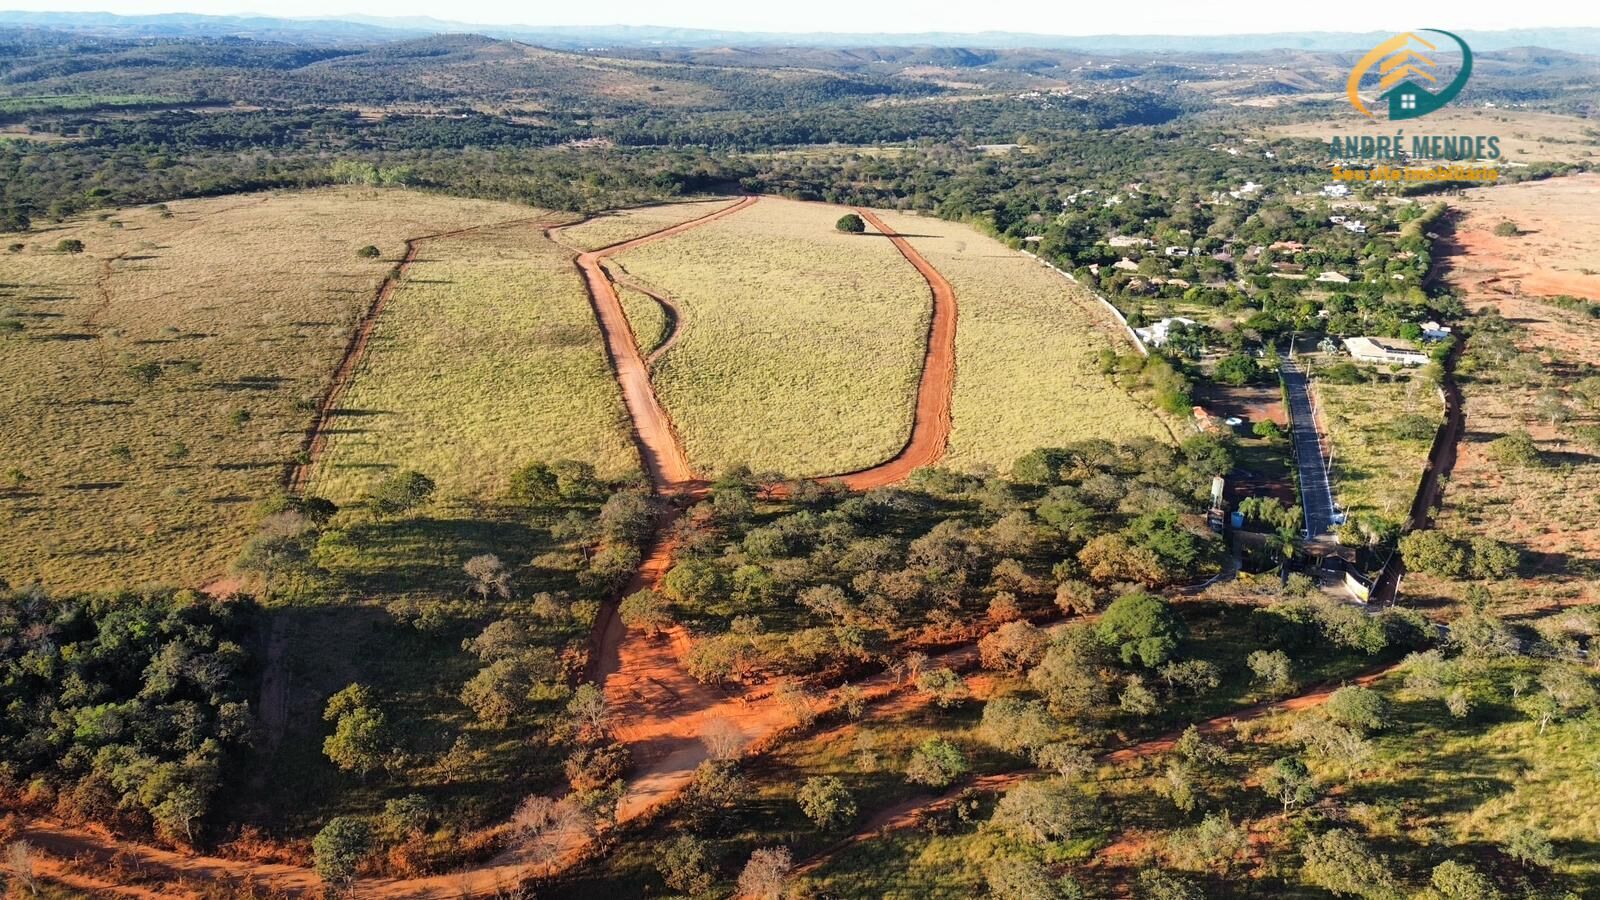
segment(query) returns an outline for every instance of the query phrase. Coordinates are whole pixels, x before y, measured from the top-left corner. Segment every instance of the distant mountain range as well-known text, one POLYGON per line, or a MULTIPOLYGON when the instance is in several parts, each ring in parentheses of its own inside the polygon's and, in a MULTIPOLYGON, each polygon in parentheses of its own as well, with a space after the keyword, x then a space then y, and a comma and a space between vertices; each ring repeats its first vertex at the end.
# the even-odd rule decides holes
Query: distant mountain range
MULTIPOLYGON (((103 13, 0 11, 0 27, 35 27, 120 37, 239 37, 263 40, 328 43, 367 43, 450 33, 473 33, 565 49, 752 47, 943 47, 1063 49, 1098 52, 1214 53, 1257 52, 1278 49, 1337 51, 1366 49, 1391 35, 1387 32, 1294 32, 1235 35, 1114 35, 1074 36, 1003 32, 846 33, 842 32, 789 33, 749 32, 631 25, 553 26, 470 24, 423 17, 385 17, 354 15, 323 18, 292 18, 179 14, 125 16, 103 13)), ((1600 27, 1457 32, 1477 51, 1536 47, 1600 55, 1600 27)))

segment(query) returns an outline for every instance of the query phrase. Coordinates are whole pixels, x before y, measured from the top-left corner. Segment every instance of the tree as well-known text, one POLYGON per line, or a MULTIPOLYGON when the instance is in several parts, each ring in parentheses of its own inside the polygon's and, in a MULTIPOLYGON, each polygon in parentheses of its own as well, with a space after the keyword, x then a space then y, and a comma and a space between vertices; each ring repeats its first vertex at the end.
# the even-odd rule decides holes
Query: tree
POLYGON ((729 718, 719 716, 709 719, 702 728, 701 740, 713 760, 727 760, 737 758, 744 745, 745 737, 741 728, 729 718))
POLYGON ((1544 868, 1552 867, 1556 860, 1554 849, 1549 837, 1544 831, 1526 825, 1516 827, 1507 838, 1502 848, 1507 855, 1519 861, 1525 868, 1534 866, 1544 868))
POLYGON ((1164 599, 1141 590, 1121 596, 1109 606, 1096 626, 1096 633, 1103 644, 1116 649, 1124 664, 1139 664, 1153 669, 1171 658, 1185 634, 1184 625, 1164 599))
POLYGON ((654 591, 647 588, 631 594, 619 604, 619 615, 626 628, 641 630, 647 637, 653 637, 671 628, 673 622, 666 601, 654 591))
POLYGON ((57 253, 74 254, 82 254, 85 250, 85 245, 83 241, 78 239, 62 239, 56 245, 55 249, 57 253))
POLYGON ((981 664, 984 668, 1003 671, 1019 675, 1039 661, 1047 649, 1049 638, 1041 629, 1025 621, 1010 621, 981 639, 978 644, 981 664))
POLYGON ((1061 582, 1057 587, 1055 603, 1064 615, 1087 615, 1093 613, 1097 607, 1097 599, 1094 589, 1089 583, 1075 579, 1068 579, 1061 582))
POLYGON ((1523 429, 1515 429, 1491 442, 1488 447, 1489 456, 1503 466, 1534 466, 1540 463, 1539 451, 1530 433, 1523 429))
POLYGON ((986 740, 1000 749, 1015 753, 1032 751, 1050 742, 1060 727, 1044 702, 1037 700, 1025 700, 1017 696, 1004 696, 989 700, 984 706, 980 730, 986 740))
POLYGON ((405 513, 426 502, 436 490, 435 481, 415 470, 406 470, 385 478, 370 495, 369 504, 379 515, 394 516, 405 513))
POLYGON ((940 667, 922 672, 916 679, 917 690, 930 695, 940 708, 948 708, 964 702, 971 694, 965 682, 957 673, 946 667, 940 667))
POLYGON ((1456 540, 1436 530, 1425 529, 1411 532, 1401 537, 1399 545, 1406 567, 1411 570, 1447 577, 1460 577, 1467 572, 1466 551, 1456 540))
POLYGON ((356 254, 358 258, 367 259, 378 259, 381 255, 381 251, 375 245, 366 245, 358 250, 356 254))
POLYGON ((940 789, 947 787, 968 770, 968 765, 964 755, 956 745, 942 738, 929 738, 914 749, 908 762, 905 773, 908 781, 940 789))
POLYGON ((728 808, 738 803, 749 790, 749 785, 733 760, 713 760, 702 761, 696 768, 688 786, 684 791, 680 806, 682 822, 695 833, 730 825, 726 812, 728 808))
POLYGON ((359 683, 352 683, 329 698, 323 714, 324 721, 336 721, 335 732, 324 740, 324 754, 342 770, 354 772, 363 777, 379 766, 388 750, 388 726, 384 712, 378 707, 370 689, 359 683))
POLYGON ((833 776, 815 776, 807 779, 798 792, 797 799, 803 812, 820 828, 826 830, 843 824, 855 818, 857 811, 856 803, 841 780, 833 776))
POLYGON ((839 218, 836 224, 836 228, 839 232, 851 234, 861 234, 865 232, 865 223, 861 216, 854 213, 849 213, 839 218))
POLYGON ((674 890, 692 896, 707 893, 716 881, 716 874, 705 842, 689 834, 682 834, 662 846, 657 856, 657 868, 667 885, 674 890))
POLYGON ((793 862, 792 854, 787 847, 772 847, 754 850, 737 880, 738 895, 756 900, 778 900, 782 897, 793 862))
POLYGON ((1137 897, 1141 900, 1204 900, 1206 895, 1193 881, 1179 874, 1154 868, 1147 868, 1139 873, 1137 897))
POLYGON ((1280 802, 1285 814, 1294 806, 1310 802, 1316 796, 1314 779, 1304 762, 1297 757, 1283 757, 1274 762, 1261 777, 1261 789, 1267 794, 1280 802))
POLYGON ((532 703, 530 692, 535 680, 534 661, 529 654, 496 660, 478 671, 463 687, 459 695, 460 701, 475 712, 480 721, 495 727, 504 727, 514 718, 528 710, 532 703))
POLYGON ((564 764, 564 771, 574 791, 581 797, 604 791, 623 777, 631 763, 631 754, 626 746, 616 741, 577 748, 569 755, 564 764))
POLYGON ((1260 367, 1255 358, 1244 352, 1234 352, 1217 361, 1213 370, 1213 379, 1221 383, 1236 386, 1242 386, 1254 380, 1260 374, 1260 367))
POLYGON ((498 556, 493 554, 481 554, 468 559, 463 566, 464 573, 471 579, 472 590, 485 600, 495 596, 508 600, 511 596, 510 583, 510 574, 498 556))
POLYGON ((1501 893, 1489 878, 1467 864, 1450 860, 1441 863, 1433 869, 1430 880, 1432 896, 1440 900, 1499 900, 1501 893))
POLYGON ((1006 834, 1038 844, 1066 839, 1076 831, 1094 824, 1097 805, 1080 787, 1059 778, 1024 781, 1009 789, 998 803, 991 818, 991 824, 1006 834))
POLYGON ((1513 220, 1503 220, 1494 226, 1493 232, 1496 236, 1505 237, 1514 237, 1521 234, 1521 229, 1513 220))
POLYGON ((332 818, 313 839, 314 868, 325 883, 347 889, 353 881, 358 868, 371 848, 372 836, 369 824, 363 819, 350 816, 332 818))
POLYGON ((1080 900, 1084 895, 1078 886, 1067 878, 1055 879, 1046 868, 1038 862, 1022 856, 1005 855, 993 860, 984 871, 991 900, 1080 900))
POLYGON ((1255 650, 1247 658, 1247 664, 1258 682, 1264 684, 1267 691, 1275 695, 1280 695, 1293 688, 1292 668, 1288 654, 1281 650, 1270 651, 1264 650, 1255 650))
POLYGON ((512 472, 508 487, 508 497, 514 502, 524 506, 532 507, 552 503, 560 499, 559 480, 554 470, 547 464, 541 461, 533 461, 512 472))
POLYGON ((1403 893, 1387 858, 1377 855, 1349 831, 1333 830, 1309 838, 1302 844, 1303 874, 1308 882, 1338 895, 1360 897, 1369 900, 1399 900, 1403 893))
POLYGON ((609 710, 604 691, 592 682, 584 682, 575 689, 566 706, 567 712, 579 723, 580 727, 593 734, 604 734, 606 720, 609 710))
POLYGON ((37 897, 40 893, 40 883, 35 873, 32 847, 25 841, 18 840, 10 843, 6 849, 6 869, 15 881, 16 885, 27 892, 29 896, 37 897))
POLYGON ((1328 716, 1336 723, 1368 731, 1381 730, 1387 722, 1388 708, 1387 703, 1381 695, 1371 689, 1357 685, 1346 685, 1335 691, 1324 706, 1328 716))

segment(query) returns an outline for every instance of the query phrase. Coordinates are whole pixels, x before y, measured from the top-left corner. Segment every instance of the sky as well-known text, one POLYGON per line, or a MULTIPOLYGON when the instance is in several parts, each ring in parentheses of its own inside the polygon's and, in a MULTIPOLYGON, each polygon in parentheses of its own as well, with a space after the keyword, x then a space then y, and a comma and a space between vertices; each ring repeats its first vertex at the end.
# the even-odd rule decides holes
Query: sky
POLYGON ((748 31, 943 32, 1011 31, 1063 35, 1129 34, 1152 35, 1239 34, 1310 31, 1359 32, 1438 27, 1454 31, 1585 26, 1600 26, 1600 3, 1563 0, 1511 4, 1503 0, 1457 0, 1427 12, 1398 4, 1389 10, 1369 5, 1348 5, 1349 15, 1339 16, 1340 5, 1259 0, 1213 3, 1190 0, 1136 0, 1132 2, 976 3, 945 0, 806 0, 799 2, 736 0, 612 0, 591 4, 542 0, 173 0, 0 0, 0 9, 146 14, 180 12, 226 15, 254 14, 285 17, 336 17, 353 13, 377 16, 424 16, 475 24, 516 25, 652 25, 748 31), (1411 21, 1419 15, 1430 21, 1411 21))

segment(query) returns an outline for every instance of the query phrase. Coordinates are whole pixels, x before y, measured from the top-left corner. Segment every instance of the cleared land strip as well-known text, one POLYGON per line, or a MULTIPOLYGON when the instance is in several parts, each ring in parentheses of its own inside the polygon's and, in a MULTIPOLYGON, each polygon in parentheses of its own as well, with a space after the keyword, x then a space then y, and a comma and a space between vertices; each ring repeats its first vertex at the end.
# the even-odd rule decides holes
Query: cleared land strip
POLYGON ((961 298, 961 321, 953 349, 961 368, 953 386, 949 446, 945 464, 958 469, 987 465, 1005 471, 1027 451, 1095 437, 1119 442, 1143 437, 1170 443, 1171 435, 1161 418, 1102 372, 1100 352, 1132 353, 1135 346, 1098 301, 1037 262, 964 225, 927 217, 878 210, 874 216, 902 235, 905 242, 942 275, 961 298))

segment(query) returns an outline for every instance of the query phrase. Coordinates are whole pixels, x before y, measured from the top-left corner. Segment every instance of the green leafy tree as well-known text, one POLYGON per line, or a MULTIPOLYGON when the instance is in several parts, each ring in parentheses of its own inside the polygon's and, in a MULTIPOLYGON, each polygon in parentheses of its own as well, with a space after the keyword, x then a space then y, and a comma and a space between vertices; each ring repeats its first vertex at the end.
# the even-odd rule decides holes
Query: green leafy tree
POLYGON ((1316 797, 1314 778, 1305 763, 1297 757, 1284 757, 1275 761, 1261 777, 1261 790, 1281 803, 1285 813, 1295 806, 1306 804, 1316 797))
POLYGON ((657 868, 669 888, 691 896, 706 894, 716 882, 716 871, 709 851, 704 841, 691 835, 682 834, 662 846, 657 855, 657 868))
POLYGON ((396 516, 410 511, 426 502, 435 492, 436 484, 430 477, 413 470, 406 470, 387 477, 379 484, 369 497, 370 506, 381 515, 396 516))
POLYGON ((1187 633, 1183 623, 1164 599, 1152 594, 1140 591, 1123 595, 1110 605, 1096 625, 1096 632, 1102 643, 1115 649, 1124 663, 1156 668, 1170 659, 1187 633))
POLYGON ((364 819, 348 816, 340 816, 330 820, 313 839, 314 868, 325 883, 338 889, 348 888, 353 881, 359 866, 371 850, 372 834, 370 826, 364 819))
POLYGON ((857 813, 857 808, 854 800, 841 780, 833 776, 815 776, 807 779, 798 792, 797 799, 803 812, 821 829, 831 829, 854 819, 857 813))
POLYGON ((1469 865, 1451 860, 1439 864, 1432 871, 1430 879, 1431 897, 1440 900, 1499 900, 1502 895, 1491 879, 1469 865))
POLYGON ((965 756, 956 745, 942 738, 930 738, 914 749, 907 764, 905 774, 908 781, 940 789, 947 787, 968 770, 968 765, 965 756))
POLYGON ((375 705, 370 689, 356 682, 330 697, 324 712, 324 721, 335 721, 335 732, 325 739, 323 747, 325 755, 341 769, 364 777, 380 766, 390 747, 388 723, 384 712, 375 705))
POLYGON ((836 228, 839 232, 851 234, 861 234, 865 232, 865 223, 861 216, 854 213, 849 213, 837 219, 836 228))
POLYGON ((1300 848, 1303 860, 1302 871, 1308 883, 1342 896, 1353 896, 1374 900, 1400 900, 1404 893, 1388 859, 1375 853, 1349 831, 1333 830, 1307 839, 1300 848))
POLYGON ((1383 696, 1368 688, 1357 685, 1348 685, 1340 688, 1331 695, 1325 706, 1328 715, 1335 723, 1367 731, 1381 730, 1388 722, 1388 705, 1383 696))

